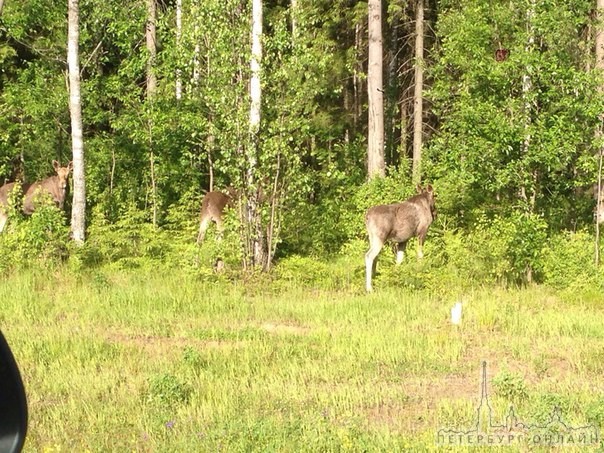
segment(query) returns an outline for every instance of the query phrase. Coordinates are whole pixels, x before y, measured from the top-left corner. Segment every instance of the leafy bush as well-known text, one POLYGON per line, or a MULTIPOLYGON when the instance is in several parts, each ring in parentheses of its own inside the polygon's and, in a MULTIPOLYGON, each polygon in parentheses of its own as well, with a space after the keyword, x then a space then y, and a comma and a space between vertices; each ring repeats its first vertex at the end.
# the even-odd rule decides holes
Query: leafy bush
MULTIPOLYGON (((326 289, 340 289, 348 287, 355 279, 350 270, 350 263, 347 259, 343 264, 342 260, 328 262, 313 258, 294 255, 279 261, 275 267, 275 275, 280 282, 288 286, 292 284, 307 287, 326 289)), ((361 285, 362 279, 359 274, 358 279, 358 284, 361 285)), ((359 260, 359 267, 361 263, 359 260)))
POLYGON ((0 236, 0 270, 7 270, 13 268, 26 267, 35 262, 40 262, 46 265, 60 262, 67 256, 69 240, 69 229, 66 225, 66 220, 63 212, 51 204, 41 204, 29 218, 24 218, 19 209, 15 209, 15 204, 11 203, 11 207, 9 211, 9 219, 5 229, 0 236))
POLYGON ((519 403, 526 401, 528 397, 527 387, 523 377, 520 375, 504 370, 494 377, 492 382, 497 395, 514 402, 519 403))
POLYGON ((147 398, 148 401, 163 406, 171 406, 176 404, 185 403, 189 400, 192 390, 190 385, 182 381, 176 376, 166 373, 154 375, 149 379, 149 388, 147 398))
POLYGON ((387 204, 400 202, 406 200, 415 193, 415 188, 411 182, 407 169, 403 166, 395 169, 391 169, 386 177, 373 179, 361 185, 352 197, 348 208, 342 217, 342 227, 346 235, 349 239, 362 237, 366 237, 365 226, 365 214, 368 208, 381 204, 387 204))
POLYGON ((595 286, 602 286, 604 282, 602 274, 595 265, 594 258, 594 236, 583 230, 575 232, 563 232, 551 237, 543 251, 543 271, 544 282, 557 289, 563 289, 580 290, 595 286))
POLYGON ((207 276, 213 275, 215 262, 219 257, 227 266, 227 270, 240 268, 242 251, 239 239, 239 225, 234 212, 228 212, 225 219, 225 233, 221 241, 217 239, 215 228, 211 228, 201 246, 196 245, 196 226, 192 222, 184 227, 180 221, 175 225, 167 224, 167 228, 155 228, 147 219, 148 213, 132 208, 116 222, 110 224, 99 211, 95 211, 88 232, 88 239, 82 247, 74 247, 70 262, 74 270, 86 267, 108 265, 115 268, 156 268, 160 267, 175 268, 182 272, 207 276))

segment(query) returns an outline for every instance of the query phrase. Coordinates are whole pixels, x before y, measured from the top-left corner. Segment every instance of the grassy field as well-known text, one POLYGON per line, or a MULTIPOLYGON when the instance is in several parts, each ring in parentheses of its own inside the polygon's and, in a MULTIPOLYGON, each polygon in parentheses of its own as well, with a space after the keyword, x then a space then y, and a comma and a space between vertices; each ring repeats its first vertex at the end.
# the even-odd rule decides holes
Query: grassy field
MULTIPOLYGON (((439 427, 472 428, 480 398, 482 360, 486 361, 490 402, 495 420, 502 420, 512 404, 519 419, 545 424, 557 406, 568 425, 601 427, 604 422, 604 302, 598 297, 562 297, 542 287, 509 290, 488 288, 436 294, 384 287, 368 297, 358 289, 326 291, 285 285, 264 287, 256 283, 205 281, 168 272, 101 271, 77 276, 63 271, 30 272, 4 278, 0 283, 0 325, 19 362, 28 393, 30 420, 26 451, 236 451, 423 451, 444 449, 436 444, 439 427), (449 309, 458 300, 465 302, 462 327, 449 324, 449 309)), ((515 445, 511 450, 524 450, 535 446, 515 445)))

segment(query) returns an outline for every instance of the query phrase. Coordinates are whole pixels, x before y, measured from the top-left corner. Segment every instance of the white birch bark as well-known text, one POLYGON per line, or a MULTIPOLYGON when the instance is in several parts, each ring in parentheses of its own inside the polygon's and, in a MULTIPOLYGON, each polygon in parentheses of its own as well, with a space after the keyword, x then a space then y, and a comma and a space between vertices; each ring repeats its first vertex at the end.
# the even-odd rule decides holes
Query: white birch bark
POLYGON ((148 15, 146 27, 146 47, 148 52, 147 71, 147 97, 150 98, 156 93, 157 83, 154 67, 157 52, 156 39, 156 5, 155 0, 147 0, 148 15))
MULTIPOLYGON (((595 223, 596 223, 595 258, 596 265, 599 265, 600 259, 600 226, 604 221, 604 208, 602 170, 602 163, 604 155, 604 149, 601 144, 598 150, 598 164, 599 168, 597 177, 595 194, 596 200, 595 223)), ((604 0, 597 0, 596 9, 596 34, 595 38, 596 70, 600 72, 600 76, 604 78, 604 0)), ((600 124, 596 131, 596 139, 602 139, 603 133, 604 112, 600 113, 600 124)), ((600 94, 604 93, 604 85, 600 85, 600 94)))
MULTIPOLYGON (((182 0, 176 0, 176 37, 177 55, 180 55, 181 51, 182 41, 182 0)), ((178 101, 182 98, 182 72, 180 68, 180 57, 178 60, 176 72, 175 91, 175 96, 178 101)))
POLYGON ((251 71, 250 90, 250 100, 251 100, 249 121, 250 141, 248 152, 247 185, 249 193, 248 199, 247 214, 248 227, 251 235, 250 240, 251 251, 253 258, 253 266, 267 267, 264 240, 258 204, 258 189, 255 174, 257 170, 258 136, 260 130, 261 116, 261 84, 262 36, 263 30, 262 23, 263 17, 262 0, 252 0, 252 49, 250 67, 251 71))
POLYGON ((424 7, 423 0, 417 0, 416 7, 415 50, 415 70, 414 93, 414 106, 413 117, 414 121, 413 130, 413 147, 412 170, 412 178, 415 185, 421 183, 421 169, 423 141, 423 90, 424 68, 424 7))
POLYGON ((83 243, 85 239, 85 217, 86 201, 84 159, 84 150, 81 108, 80 79, 79 50, 79 0, 68 0, 68 41, 67 50, 69 90, 69 104, 71 123, 73 174, 73 193, 71 227, 72 237, 76 243, 83 243))
POLYGON ((368 15, 369 53, 367 85, 368 93, 368 178, 385 177, 384 138, 384 116, 383 93, 383 60, 381 0, 368 0, 368 15))

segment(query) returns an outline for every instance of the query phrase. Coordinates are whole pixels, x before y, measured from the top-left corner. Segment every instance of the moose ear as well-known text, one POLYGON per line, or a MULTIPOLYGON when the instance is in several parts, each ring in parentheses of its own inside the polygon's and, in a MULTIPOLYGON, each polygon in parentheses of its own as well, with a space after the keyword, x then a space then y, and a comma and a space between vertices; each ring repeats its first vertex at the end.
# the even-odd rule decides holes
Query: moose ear
POLYGON ((73 162, 71 161, 70 160, 67 166, 69 172, 70 171, 73 169, 73 162))
POLYGON ((58 161, 57 160, 53 160, 52 162, 53 168, 56 170, 54 171, 58 171, 58 168, 60 168, 60 165, 58 161))
POLYGON ((429 192, 433 192, 433 188, 429 183, 426 187, 426 191, 429 192))
POLYGON ((419 194, 423 192, 423 190, 421 186, 422 185, 418 183, 416 186, 416 192, 419 194))

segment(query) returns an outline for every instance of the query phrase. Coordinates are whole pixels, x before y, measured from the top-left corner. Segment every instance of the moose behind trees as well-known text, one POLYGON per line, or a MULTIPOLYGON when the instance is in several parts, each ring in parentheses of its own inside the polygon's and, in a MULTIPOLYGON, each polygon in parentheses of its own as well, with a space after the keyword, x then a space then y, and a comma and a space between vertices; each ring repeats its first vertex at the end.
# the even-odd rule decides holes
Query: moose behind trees
POLYGON ((418 185, 417 190, 418 194, 408 200, 401 203, 374 206, 367 211, 366 218, 366 225, 369 237, 370 248, 365 257, 366 273, 366 292, 372 292, 372 279, 375 269, 375 260, 387 239, 398 243, 397 250, 396 263, 400 264, 403 259, 407 241, 414 236, 418 236, 418 257, 423 258, 423 244, 429 227, 436 216, 435 203, 435 197, 431 184, 424 188, 418 185))
POLYGON ((209 227, 212 221, 216 223, 219 234, 222 234, 223 228, 223 221, 224 211, 227 205, 230 205, 233 195, 231 190, 229 195, 228 195, 218 191, 210 191, 205 194, 202 201, 200 216, 200 222, 199 231, 197 239, 197 244, 200 244, 204 240, 206 231, 209 227))
MULTIPOLYGON (((24 214, 31 215, 35 210, 37 206, 37 197, 47 193, 59 208, 63 209, 69 181, 69 176, 72 169, 72 161, 65 167, 61 167, 58 161, 53 160, 53 168, 57 174, 31 184, 23 184, 22 189, 24 193, 22 210, 24 214)), ((9 197, 18 182, 12 182, 3 185, 0 189, 0 232, 2 232, 6 224, 8 217, 8 213, 9 197)))

